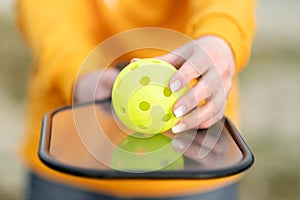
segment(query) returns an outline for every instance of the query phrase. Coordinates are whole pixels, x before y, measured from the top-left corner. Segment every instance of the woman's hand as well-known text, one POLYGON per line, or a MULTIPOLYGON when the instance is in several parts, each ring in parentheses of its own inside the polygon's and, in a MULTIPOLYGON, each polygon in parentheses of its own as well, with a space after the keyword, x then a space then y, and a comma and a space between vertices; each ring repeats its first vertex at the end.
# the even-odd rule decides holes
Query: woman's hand
POLYGON ((119 70, 115 68, 109 68, 105 70, 98 70, 94 72, 84 75, 78 79, 75 86, 74 95, 75 103, 81 103, 109 98, 111 95, 113 85, 115 80, 119 73, 119 70))
POLYGON ((222 118, 224 115, 227 98, 231 89, 235 63, 234 62, 233 54, 228 44, 222 39, 216 36, 206 36, 198 39, 183 46, 168 54, 162 56, 157 58, 167 61, 178 68, 178 72, 170 79, 169 84, 170 89, 174 92, 178 91, 189 84, 193 80, 198 80, 174 105, 173 110, 175 117, 183 117, 172 129, 173 133, 178 133, 188 129, 197 128, 207 128, 222 118))

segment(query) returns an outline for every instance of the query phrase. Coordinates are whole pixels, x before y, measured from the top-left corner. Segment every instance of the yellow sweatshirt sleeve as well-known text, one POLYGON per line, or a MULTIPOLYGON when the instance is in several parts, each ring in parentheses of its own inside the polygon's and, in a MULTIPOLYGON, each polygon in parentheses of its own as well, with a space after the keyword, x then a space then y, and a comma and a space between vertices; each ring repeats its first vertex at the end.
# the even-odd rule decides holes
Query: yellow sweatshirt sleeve
POLYGON ((190 5, 192 10, 192 14, 190 19, 187 25, 187 34, 195 38, 205 35, 216 35, 224 39, 230 46, 233 52, 235 58, 236 66, 236 71, 238 71, 245 66, 249 58, 251 47, 252 41, 254 36, 255 28, 255 21, 254 17, 255 7, 255 0, 191 0, 190 5))
POLYGON ((17 20, 20 29, 33 54, 35 67, 34 74, 31 78, 36 79, 37 83, 43 85, 38 88, 45 91, 36 91, 46 95, 50 92, 59 93, 65 103, 70 103, 71 99, 73 84, 78 71, 83 60, 97 43, 97 33, 100 25, 98 21, 98 17, 92 0, 78 0, 74 1, 70 0, 52 0, 48 1, 34 0, 18 0, 17 5, 17 20))

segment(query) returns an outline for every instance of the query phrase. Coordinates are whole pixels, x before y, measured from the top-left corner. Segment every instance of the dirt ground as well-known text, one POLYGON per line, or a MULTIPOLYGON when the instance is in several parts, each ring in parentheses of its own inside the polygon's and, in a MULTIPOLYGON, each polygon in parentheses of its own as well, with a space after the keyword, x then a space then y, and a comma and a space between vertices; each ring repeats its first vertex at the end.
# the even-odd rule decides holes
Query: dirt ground
MULTIPOLYGON (((241 131, 242 135, 253 151, 255 156, 255 163, 246 174, 241 183, 241 200, 263 200, 268 199, 279 200, 284 199, 295 200, 300 198, 300 161, 299 156, 300 148, 299 144, 300 138, 299 116, 300 110, 299 104, 300 100, 300 38, 300 25, 296 20, 300 17, 297 10, 300 6, 300 2, 291 0, 284 2, 277 0, 265 0, 260 3, 257 14, 258 22, 258 30, 251 59, 246 69, 241 72, 242 112, 243 110, 241 131)), ((17 31, 13 20, 9 17, 0 18, 0 123, 0 200, 21 200, 24 184, 24 169, 18 157, 18 145, 21 140, 21 134, 24 127, 24 110, 25 84, 29 66, 31 61, 28 51, 17 31)))

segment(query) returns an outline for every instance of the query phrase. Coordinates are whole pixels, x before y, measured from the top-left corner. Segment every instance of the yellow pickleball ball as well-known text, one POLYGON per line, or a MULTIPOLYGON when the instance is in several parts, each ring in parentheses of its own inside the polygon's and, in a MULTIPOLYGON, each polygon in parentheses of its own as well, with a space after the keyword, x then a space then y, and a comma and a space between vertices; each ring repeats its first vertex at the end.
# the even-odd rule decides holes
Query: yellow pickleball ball
POLYGON ((181 96, 188 90, 185 88, 178 92, 174 93, 167 87, 170 79, 177 71, 175 67, 168 63, 158 59, 150 58, 146 58, 131 63, 122 70, 116 79, 112 91, 112 102, 115 113, 122 123, 134 131, 147 134, 155 134, 164 132, 170 129, 178 122, 179 118, 175 117, 172 111, 173 106, 180 96, 181 96))

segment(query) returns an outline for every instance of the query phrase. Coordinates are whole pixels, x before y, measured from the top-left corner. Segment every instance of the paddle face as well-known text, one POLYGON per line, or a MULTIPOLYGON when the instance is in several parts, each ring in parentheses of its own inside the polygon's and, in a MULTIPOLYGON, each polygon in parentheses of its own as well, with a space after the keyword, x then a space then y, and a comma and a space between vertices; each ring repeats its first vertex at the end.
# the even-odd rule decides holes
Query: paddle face
POLYGON ((202 179, 222 177, 236 174, 245 170, 251 166, 253 162, 253 155, 242 139, 234 125, 226 118, 224 118, 213 126, 207 129, 199 130, 191 130, 175 135, 168 131, 158 134, 145 134, 129 131, 120 125, 114 116, 111 101, 109 100, 105 100, 79 105, 75 105, 61 108, 45 115, 42 128, 39 152, 40 159, 48 166, 54 169, 62 172, 79 176, 110 179, 114 178, 123 179, 121 178, 180 179, 202 179), (180 154, 173 146, 173 142, 179 139, 187 140, 187 146, 180 154))

